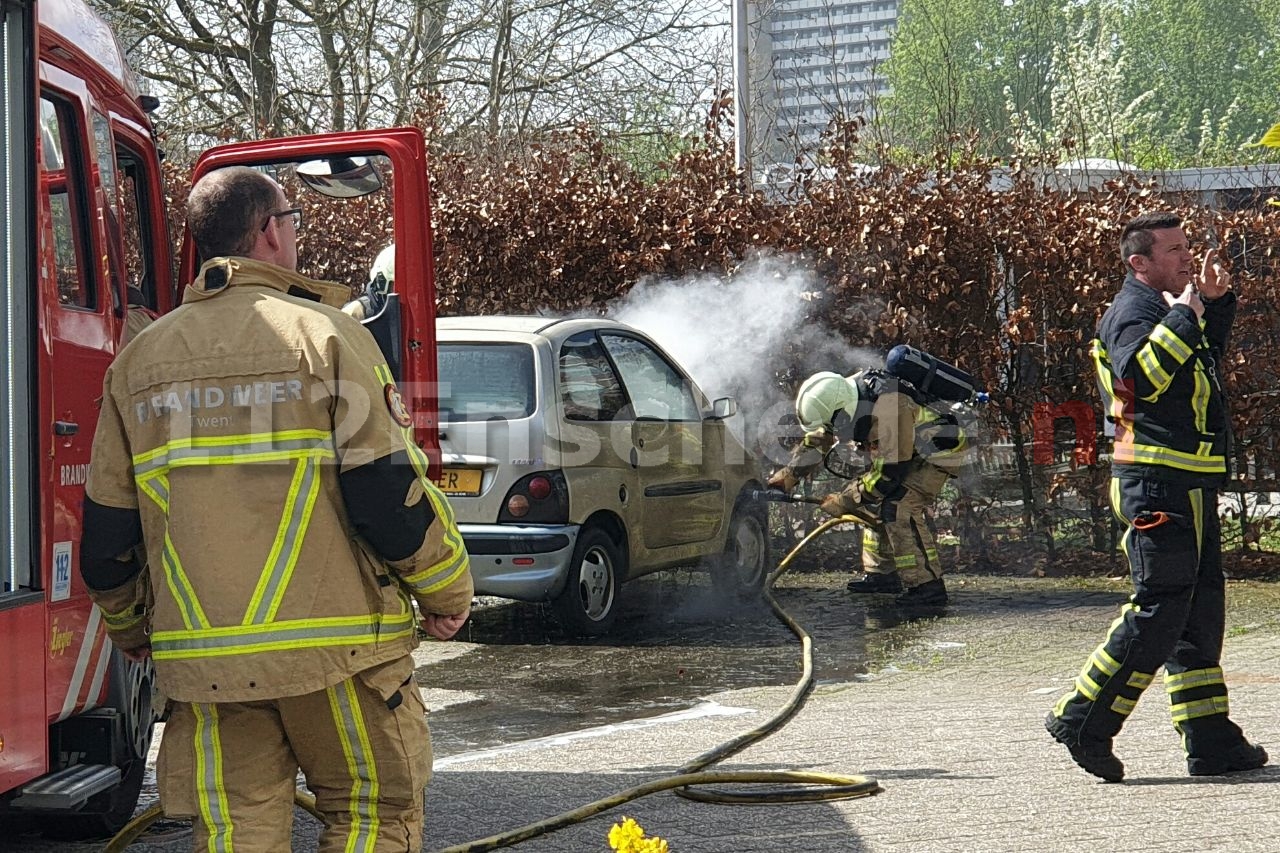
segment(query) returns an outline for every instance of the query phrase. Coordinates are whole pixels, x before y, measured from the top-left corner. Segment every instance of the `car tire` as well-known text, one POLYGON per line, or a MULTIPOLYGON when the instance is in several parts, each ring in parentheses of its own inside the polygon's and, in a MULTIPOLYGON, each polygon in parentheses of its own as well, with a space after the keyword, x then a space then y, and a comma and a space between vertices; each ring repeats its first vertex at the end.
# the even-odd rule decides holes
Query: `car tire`
POLYGON ((566 632, 575 636, 601 636, 610 630, 616 618, 620 580, 626 576, 625 560, 617 544, 604 530, 596 527, 585 527, 579 534, 572 558, 570 573, 563 590, 553 601, 553 607, 559 622, 566 632))
POLYGON ((772 568, 769 562, 769 545, 766 518, 747 502, 739 502, 731 518, 724 551, 709 563, 713 588, 720 597, 753 598, 760 595, 767 577, 772 568))

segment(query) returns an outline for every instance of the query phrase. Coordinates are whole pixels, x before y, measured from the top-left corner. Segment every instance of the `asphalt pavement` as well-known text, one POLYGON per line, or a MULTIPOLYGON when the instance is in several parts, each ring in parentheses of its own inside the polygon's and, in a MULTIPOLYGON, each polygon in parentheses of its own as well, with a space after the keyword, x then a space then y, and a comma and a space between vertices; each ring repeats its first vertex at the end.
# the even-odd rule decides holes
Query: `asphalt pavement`
MULTIPOLYGON (((888 644, 871 649, 867 674, 821 682, 800 712, 778 732, 714 768, 722 770, 800 770, 874 777, 883 791, 868 798, 812 804, 729 806, 690 802, 668 792, 646 797, 563 830, 519 845, 521 851, 608 851, 608 828, 625 815, 668 842, 672 853, 891 851, 1280 851, 1280 813, 1275 806, 1280 766, 1222 778, 1189 777, 1158 678, 1129 720, 1115 747, 1128 772, 1122 784, 1105 784, 1081 771, 1043 729, 1043 718, 1104 634, 1126 596, 1120 581, 950 576, 952 603, 941 615, 915 619, 888 644)), ((513 829, 668 774, 688 760, 763 722, 787 699, 790 687, 755 687, 707 695, 702 703, 680 712, 443 757, 427 792, 426 851, 513 829)), ((1230 582, 1225 666, 1234 716, 1252 739, 1280 755, 1280 592, 1270 584, 1230 582)), ((777 594, 784 605, 844 587, 838 574, 784 577, 777 594)), ((170 822, 129 850, 133 853, 170 853, 190 849, 190 835, 182 823, 170 822)), ((294 851, 315 851, 319 825, 299 812, 294 851)), ((13 849, 28 853, 96 848, 26 840, 13 849)), ((849 596, 849 608, 866 608, 868 624, 892 610, 849 596)), ((424 691, 429 708, 463 700, 428 686, 424 691)))

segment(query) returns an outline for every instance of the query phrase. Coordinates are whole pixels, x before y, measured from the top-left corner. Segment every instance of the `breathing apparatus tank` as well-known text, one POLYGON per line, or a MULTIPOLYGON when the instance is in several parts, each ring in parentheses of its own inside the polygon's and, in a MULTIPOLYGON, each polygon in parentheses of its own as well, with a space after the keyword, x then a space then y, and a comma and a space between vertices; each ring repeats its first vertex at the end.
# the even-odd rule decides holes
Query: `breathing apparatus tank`
POLYGON ((987 402, 990 396, 976 387, 976 380, 968 373, 925 352, 906 345, 897 345, 889 352, 886 361, 886 372, 911 384, 925 397, 966 404, 987 402))

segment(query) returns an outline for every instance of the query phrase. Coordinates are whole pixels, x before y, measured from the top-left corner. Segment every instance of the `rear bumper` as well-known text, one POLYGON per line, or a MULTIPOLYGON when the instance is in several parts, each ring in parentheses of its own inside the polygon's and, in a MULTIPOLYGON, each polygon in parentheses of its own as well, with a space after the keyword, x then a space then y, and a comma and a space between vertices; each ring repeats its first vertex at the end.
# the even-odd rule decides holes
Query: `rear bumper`
POLYGON ((533 602, 549 600, 559 593, 571 568, 572 556, 580 528, 576 525, 545 525, 471 524, 463 523, 459 525, 469 557, 476 593, 533 602))

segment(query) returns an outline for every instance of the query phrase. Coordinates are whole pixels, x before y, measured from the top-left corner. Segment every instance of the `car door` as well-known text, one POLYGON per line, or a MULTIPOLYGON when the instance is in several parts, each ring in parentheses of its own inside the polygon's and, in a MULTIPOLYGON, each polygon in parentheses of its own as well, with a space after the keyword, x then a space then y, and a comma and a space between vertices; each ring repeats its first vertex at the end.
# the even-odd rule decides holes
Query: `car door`
POLYGON ((616 423, 629 440, 628 456, 637 474, 640 495, 642 542, 646 549, 676 549, 682 553, 670 553, 672 560, 697 550, 689 547, 711 540, 718 532, 722 521, 724 502, 722 479, 703 442, 703 413, 690 380, 653 343, 631 332, 602 331, 599 336, 623 383, 629 403, 616 423))
MULTIPOLYGON (((390 191, 389 211, 395 252, 394 295, 401 318, 389 339, 399 358, 397 384, 412 417, 415 440, 430 458, 432 477, 440 476, 440 452, 438 435, 435 300, 426 151, 423 134, 418 128, 393 128, 238 143, 209 149, 199 158, 192 176, 192 184, 214 169, 237 165, 278 169, 296 176, 299 164, 328 163, 335 168, 328 182, 333 192, 321 192, 337 205, 365 195, 361 185, 372 171, 380 184, 368 193, 390 191), (362 161, 363 165, 348 182, 339 175, 336 163, 352 165, 362 161)), ((197 271, 197 255, 188 234, 183 247, 180 281, 191 282, 197 271)), ((307 239, 324 239, 320 235, 309 234, 307 239)), ((395 368, 394 360, 389 354, 388 361, 395 368)))

